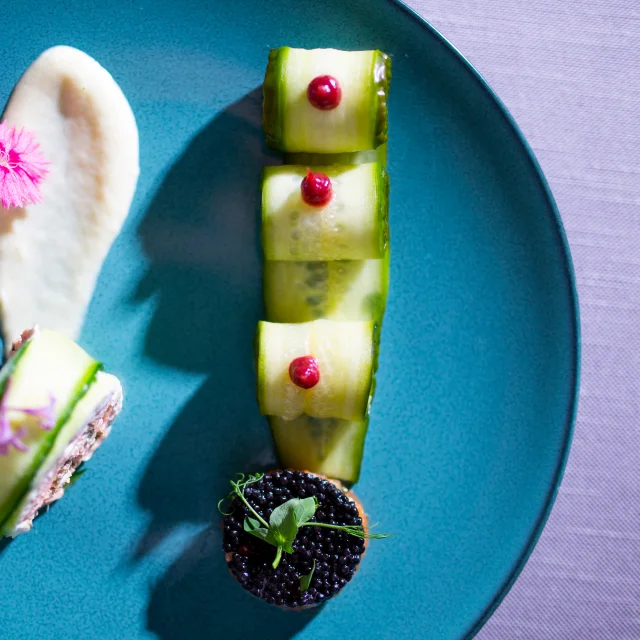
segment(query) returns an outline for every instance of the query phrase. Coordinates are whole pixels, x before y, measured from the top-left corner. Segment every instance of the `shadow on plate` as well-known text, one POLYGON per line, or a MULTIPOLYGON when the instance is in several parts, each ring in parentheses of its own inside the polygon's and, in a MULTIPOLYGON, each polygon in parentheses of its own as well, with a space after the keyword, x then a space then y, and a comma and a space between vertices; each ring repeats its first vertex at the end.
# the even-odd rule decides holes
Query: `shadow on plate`
POLYGON ((216 512, 216 500, 227 492, 229 478, 273 454, 265 421, 259 415, 254 393, 253 346, 256 324, 262 312, 259 251, 260 174, 263 166, 274 161, 265 147, 261 126, 261 92, 258 88, 217 115, 192 141, 164 178, 137 232, 150 265, 137 290, 137 299, 156 296, 157 305, 144 342, 146 355, 174 368, 207 373, 205 382, 183 408, 152 457, 137 491, 140 505, 153 515, 152 525, 135 553, 139 557, 149 552, 179 523, 210 523, 216 512))
POLYGON ((163 640, 203 640, 213 638, 237 639, 262 637, 277 640, 293 637, 317 615, 318 609, 300 612, 288 612, 280 610, 259 600, 234 583, 228 572, 221 549, 221 535, 217 526, 212 526, 201 533, 179 560, 168 571, 153 591, 148 609, 147 628, 158 635, 163 640))
POLYGON ((179 369, 204 372, 240 361, 251 346, 256 322, 262 310, 260 274, 261 256, 259 246, 260 177, 263 166, 277 163, 277 157, 267 149, 261 129, 261 89, 256 89, 220 113, 194 139, 163 180, 138 230, 143 249, 151 264, 136 291, 136 301, 159 296, 158 306, 147 332, 144 351, 153 359, 179 369))
POLYGON ((260 174, 264 165, 278 162, 266 148, 261 127, 261 90, 255 90, 222 112, 196 136, 162 182, 137 232, 150 265, 138 288, 135 299, 157 298, 157 306, 145 337, 145 353, 153 359, 176 369, 206 373, 206 380, 176 418, 148 464, 138 489, 138 502, 152 516, 150 525, 139 541, 131 561, 139 560, 164 541, 180 524, 207 524, 153 588, 148 609, 148 627, 164 640, 177 638, 242 637, 262 634, 269 628, 270 637, 289 638, 308 622, 311 616, 288 614, 260 602, 232 583, 221 548, 217 500, 229 491, 229 480, 235 473, 273 466, 275 460, 269 432, 255 401, 254 340, 256 324, 262 313, 259 237, 260 203, 260 174))

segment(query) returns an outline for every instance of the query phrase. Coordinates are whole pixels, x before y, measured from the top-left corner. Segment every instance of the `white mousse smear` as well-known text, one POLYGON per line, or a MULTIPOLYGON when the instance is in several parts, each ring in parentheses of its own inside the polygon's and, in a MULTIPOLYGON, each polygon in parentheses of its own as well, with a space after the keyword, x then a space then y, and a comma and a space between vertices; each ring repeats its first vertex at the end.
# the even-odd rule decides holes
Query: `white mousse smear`
POLYGON ((129 211, 139 173, 139 152, 138 131, 133 113, 122 91, 109 73, 87 54, 67 46, 58 46, 45 51, 27 70, 14 89, 1 121, 33 131, 50 166, 41 188, 43 201, 39 204, 5 210, 0 206, 0 309, 5 349, 27 327, 38 323, 76 340, 102 264, 129 211))

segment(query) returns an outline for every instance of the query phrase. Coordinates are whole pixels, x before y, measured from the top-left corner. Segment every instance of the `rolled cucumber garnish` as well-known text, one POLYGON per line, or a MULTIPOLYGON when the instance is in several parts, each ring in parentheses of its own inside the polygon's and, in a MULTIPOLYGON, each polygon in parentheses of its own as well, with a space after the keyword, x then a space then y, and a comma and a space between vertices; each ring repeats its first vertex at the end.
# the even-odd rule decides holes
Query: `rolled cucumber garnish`
POLYGON ((381 325, 387 298, 389 276, 388 179, 386 172, 387 152, 387 101, 391 71, 390 58, 379 50, 350 52, 329 49, 305 50, 285 47, 270 52, 264 87, 263 125, 269 145, 284 152, 284 166, 266 168, 263 175, 262 229, 264 302, 267 321, 259 323, 257 343, 258 397, 261 412, 267 416, 280 462, 285 467, 304 469, 351 483, 358 480, 368 425, 368 415, 374 393, 381 325))
POLYGON ((291 421, 278 417, 269 417, 269 423, 280 463, 285 468, 303 469, 352 484, 358 480, 368 425, 368 420, 350 421, 328 418, 314 418, 304 415, 291 421))
POLYGON ((290 420, 305 414, 314 417, 361 421, 366 418, 374 379, 377 334, 374 322, 340 322, 318 320, 313 322, 294 324, 259 322, 257 342, 258 374, 258 399, 262 415, 278 416, 290 420))
POLYGON ((389 281, 389 251, 384 259, 353 261, 314 261, 304 262, 282 261, 265 261, 263 269, 263 285, 266 320, 273 322, 284 322, 291 323, 306 322, 322 318, 341 321, 374 321, 381 324, 385 308, 389 281))
POLYGON ((373 149, 386 142, 388 128, 387 103, 391 71, 390 57, 378 50, 366 51, 341 51, 333 49, 320 49, 308 50, 283 47, 271 51, 264 83, 263 124, 268 144, 274 148, 288 152, 323 153, 343 153, 373 149), (315 104, 311 96, 314 80, 327 78, 334 82, 333 86, 339 94, 335 105, 315 104))
POLYGON ((304 201, 301 188, 308 170, 303 166, 274 166, 265 168, 263 178, 262 207, 262 245, 266 260, 312 261, 333 260, 358 260, 384 258, 388 242, 388 176, 379 163, 368 163, 363 165, 314 167, 310 170, 329 179, 332 196, 326 204, 317 207, 304 201))

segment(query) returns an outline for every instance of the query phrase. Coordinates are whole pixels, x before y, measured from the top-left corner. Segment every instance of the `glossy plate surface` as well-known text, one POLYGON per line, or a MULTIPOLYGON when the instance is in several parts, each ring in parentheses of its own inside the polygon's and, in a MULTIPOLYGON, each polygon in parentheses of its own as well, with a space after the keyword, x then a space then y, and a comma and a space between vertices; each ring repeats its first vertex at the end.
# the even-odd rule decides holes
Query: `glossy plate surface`
POLYGON ((108 2, 41 0, 3 6, 3 64, 0 92, 3 101, 27 65, 46 47, 63 43, 86 50, 113 74, 130 100, 140 128, 142 173, 133 210, 103 269, 81 343, 124 381, 126 406, 112 434, 79 483, 25 536, 1 549, 2 639, 81 638, 351 638, 455 639, 472 634, 502 596, 521 567, 547 515, 567 453, 575 405, 578 369, 578 320, 572 274, 561 225, 543 178, 517 130, 482 80, 440 36, 400 6, 384 0, 326 0, 320 6, 298 1, 115 0, 108 2), (221 552, 216 503, 232 474, 272 465, 271 437, 254 401, 253 332, 261 311, 258 227, 260 167, 276 159, 262 145, 259 91, 269 48, 285 44, 304 47, 380 48, 393 55, 390 132, 392 261, 391 290, 384 330, 377 394, 358 493, 381 530, 398 532, 392 540, 374 541, 354 581, 321 611, 299 614, 277 611, 247 595, 227 574, 221 552))

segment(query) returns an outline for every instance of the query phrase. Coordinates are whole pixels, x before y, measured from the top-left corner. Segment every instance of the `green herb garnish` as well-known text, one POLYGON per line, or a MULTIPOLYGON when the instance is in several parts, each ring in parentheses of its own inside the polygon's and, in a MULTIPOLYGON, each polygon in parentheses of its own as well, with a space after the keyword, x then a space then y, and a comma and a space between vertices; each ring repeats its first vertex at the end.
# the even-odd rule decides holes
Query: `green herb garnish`
MULTIPOLYGON (((231 480, 232 490, 227 497, 222 499, 217 506, 223 515, 232 515, 223 511, 221 506, 224 501, 238 497, 255 517, 246 517, 243 525, 244 531, 276 547, 276 555, 272 565, 274 569, 279 565, 283 552, 291 554, 295 552, 292 546, 300 528, 304 526, 314 526, 338 530, 359 538, 384 539, 394 534, 380 534, 367 532, 362 525, 336 525, 311 521, 319 505, 315 497, 303 498, 292 498, 273 510, 268 522, 262 517, 246 499, 244 492, 247 485, 257 482, 263 478, 264 474, 254 474, 245 479, 244 474, 240 474, 237 481, 231 480)), ((310 583, 313 572, 308 577, 310 583)))
POLYGON ((300 592, 305 593, 309 588, 316 566, 316 561, 314 560, 312 568, 309 574, 300 577, 300 592))

